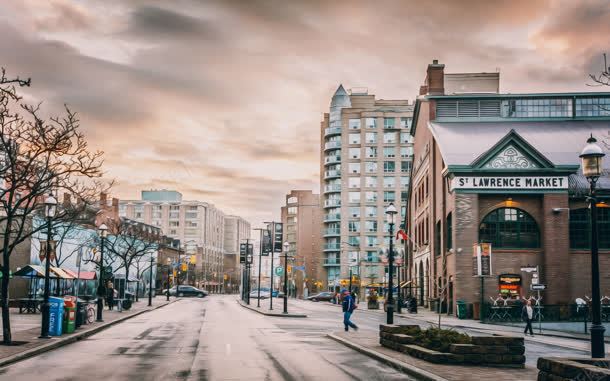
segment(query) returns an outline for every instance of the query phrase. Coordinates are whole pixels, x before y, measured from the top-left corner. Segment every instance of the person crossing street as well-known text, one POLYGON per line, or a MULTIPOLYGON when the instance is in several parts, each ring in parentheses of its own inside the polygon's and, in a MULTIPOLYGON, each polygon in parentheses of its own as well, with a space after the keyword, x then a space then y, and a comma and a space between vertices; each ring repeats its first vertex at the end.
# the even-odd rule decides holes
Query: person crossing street
POLYGON ((351 316, 353 312, 357 307, 357 305, 353 297, 348 290, 342 290, 343 297, 342 304, 342 308, 344 316, 344 320, 343 320, 345 331, 349 331, 349 327, 350 327, 357 331, 358 329, 357 325, 351 322, 351 316))

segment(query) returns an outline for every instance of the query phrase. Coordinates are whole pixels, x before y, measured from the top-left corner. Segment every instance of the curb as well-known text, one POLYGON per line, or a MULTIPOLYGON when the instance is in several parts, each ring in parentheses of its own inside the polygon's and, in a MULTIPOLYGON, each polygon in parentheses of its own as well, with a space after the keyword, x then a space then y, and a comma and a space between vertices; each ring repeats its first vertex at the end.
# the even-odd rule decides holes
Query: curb
POLYGON ((263 315, 268 316, 276 317, 293 318, 307 318, 307 314, 290 314, 292 313, 285 314, 281 313, 267 312, 261 311, 254 307, 249 306, 245 304, 238 299, 236 299, 237 303, 241 306, 245 308, 263 315))
POLYGON ((448 380, 422 369, 409 364, 404 363, 391 357, 373 350, 365 348, 333 334, 329 334, 326 336, 335 341, 359 352, 394 368, 408 375, 415 377, 419 380, 430 381, 448 381, 448 380))
POLYGON ((140 311, 133 314, 121 317, 113 321, 95 327, 89 330, 76 333, 64 338, 56 339, 52 339, 50 343, 24 351, 2 359, 0 359, 0 369, 6 366, 38 355, 64 346, 81 340, 91 336, 99 332, 124 321, 148 312, 150 312, 166 306, 177 301, 176 299, 166 304, 149 309, 140 311))

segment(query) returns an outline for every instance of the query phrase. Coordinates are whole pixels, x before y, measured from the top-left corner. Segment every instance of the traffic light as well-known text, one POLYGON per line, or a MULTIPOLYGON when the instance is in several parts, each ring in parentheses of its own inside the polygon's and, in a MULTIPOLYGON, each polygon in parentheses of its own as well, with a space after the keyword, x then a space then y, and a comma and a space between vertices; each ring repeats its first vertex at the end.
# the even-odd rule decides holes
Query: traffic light
POLYGON ((280 253, 282 252, 283 238, 283 224, 281 223, 274 223, 273 244, 273 252, 280 253))

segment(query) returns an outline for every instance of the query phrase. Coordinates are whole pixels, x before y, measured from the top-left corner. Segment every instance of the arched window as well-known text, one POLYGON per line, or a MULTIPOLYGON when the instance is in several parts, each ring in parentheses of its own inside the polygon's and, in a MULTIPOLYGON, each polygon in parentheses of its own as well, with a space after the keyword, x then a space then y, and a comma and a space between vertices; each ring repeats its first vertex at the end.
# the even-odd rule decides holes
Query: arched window
POLYGON ((499 208, 489 213, 483 220, 480 226, 479 233, 479 238, 480 242, 488 242, 492 243, 492 248, 536 248, 540 247, 540 238, 538 226, 534 219, 528 214, 522 210, 514 208, 499 208))
MULTIPOLYGON (((570 210, 570 248, 577 249, 588 249, 590 246, 590 214, 588 208, 582 208, 570 210)), ((610 249, 610 208, 604 207, 598 207, 597 211, 598 241, 599 248, 606 249, 610 249)))

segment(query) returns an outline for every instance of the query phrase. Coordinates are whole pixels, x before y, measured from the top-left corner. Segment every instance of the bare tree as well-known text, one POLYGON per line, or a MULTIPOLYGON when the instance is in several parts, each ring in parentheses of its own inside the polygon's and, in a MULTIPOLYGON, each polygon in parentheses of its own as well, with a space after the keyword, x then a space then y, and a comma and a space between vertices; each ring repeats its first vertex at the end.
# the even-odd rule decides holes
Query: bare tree
POLYGON ((143 257, 147 257, 158 250, 160 237, 159 230, 147 225, 123 218, 111 222, 109 226, 109 236, 105 241, 105 249, 108 254, 115 257, 119 265, 115 270, 124 269, 126 282, 128 282, 131 269, 138 266, 143 257))
POLYGON ((589 84, 589 86, 610 86, 610 66, 608 66, 607 57, 606 53, 603 54, 604 60, 604 65, 602 71, 598 74, 589 74, 589 75, 592 81, 593 79, 594 84, 589 84))
MULTIPOLYGON (((10 257, 17 246, 47 227, 45 223, 34 224, 34 218, 43 216, 43 201, 50 194, 69 193, 83 200, 92 199, 92 194, 96 193, 99 185, 97 178, 101 177, 102 152, 91 152, 84 136, 80 129, 78 116, 66 106, 64 116, 46 118, 42 116, 39 105, 26 104, 18 94, 15 86, 30 86, 30 80, 8 79, 2 69, 0 79, 0 176, 2 180, 0 191, 0 249, 2 253, 2 264, 0 268, 3 276, 0 290, 3 330, 3 344, 12 343, 8 302, 8 294, 10 263, 10 257)), ((70 220, 69 212, 59 209, 53 221, 70 220)))

